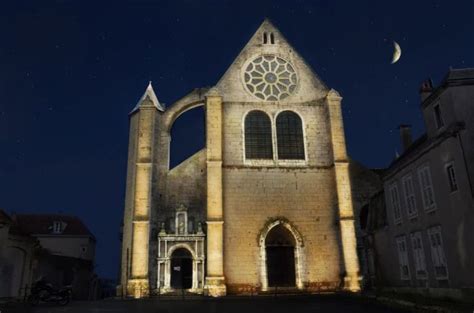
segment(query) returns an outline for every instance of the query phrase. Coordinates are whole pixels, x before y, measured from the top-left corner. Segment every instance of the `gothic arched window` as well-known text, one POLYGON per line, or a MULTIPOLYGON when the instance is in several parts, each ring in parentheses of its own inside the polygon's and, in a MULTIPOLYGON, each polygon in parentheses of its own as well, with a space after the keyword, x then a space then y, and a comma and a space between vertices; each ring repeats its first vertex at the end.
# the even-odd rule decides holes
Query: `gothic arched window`
POLYGON ((284 111, 279 114, 276 121, 277 133, 278 159, 305 159, 304 144, 302 121, 298 114, 291 111, 284 111))
POLYGON ((255 110, 248 113, 245 119, 245 153, 246 159, 273 159, 272 139, 271 122, 269 116, 264 112, 255 110))

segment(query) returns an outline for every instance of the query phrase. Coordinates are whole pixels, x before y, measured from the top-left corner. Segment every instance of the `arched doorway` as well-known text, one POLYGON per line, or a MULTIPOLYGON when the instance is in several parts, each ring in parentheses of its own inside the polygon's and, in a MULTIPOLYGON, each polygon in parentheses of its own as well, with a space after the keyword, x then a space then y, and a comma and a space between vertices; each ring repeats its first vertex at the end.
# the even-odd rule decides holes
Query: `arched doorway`
POLYGON ((267 235, 265 239, 266 262, 268 285, 270 287, 293 287, 296 285, 295 264, 295 249, 296 243, 294 238, 290 231, 281 224, 279 224, 272 228, 267 235))
POLYGON ((191 253, 187 249, 183 248, 179 248, 174 250, 171 256, 171 266, 170 273, 171 271, 170 283, 171 287, 175 289, 188 289, 192 288, 193 264, 193 259, 191 253))

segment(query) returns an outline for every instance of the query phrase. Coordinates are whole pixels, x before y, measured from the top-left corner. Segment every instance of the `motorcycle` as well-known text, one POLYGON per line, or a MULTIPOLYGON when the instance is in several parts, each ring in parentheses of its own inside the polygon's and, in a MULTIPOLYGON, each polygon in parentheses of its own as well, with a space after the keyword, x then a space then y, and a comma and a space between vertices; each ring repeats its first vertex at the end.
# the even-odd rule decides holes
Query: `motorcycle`
POLYGON ((52 284, 41 279, 36 282, 32 285, 31 293, 28 298, 28 302, 33 305, 37 305, 41 302, 54 302, 60 305, 66 305, 70 302, 71 296, 71 286, 66 286, 59 289, 53 288, 52 284))

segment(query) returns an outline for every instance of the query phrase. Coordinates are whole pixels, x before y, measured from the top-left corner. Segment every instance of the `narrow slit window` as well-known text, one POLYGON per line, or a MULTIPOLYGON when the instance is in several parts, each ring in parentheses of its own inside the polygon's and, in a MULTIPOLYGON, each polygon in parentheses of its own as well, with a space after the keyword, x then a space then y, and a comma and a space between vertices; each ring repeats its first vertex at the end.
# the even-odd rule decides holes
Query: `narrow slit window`
POLYGON ((274 44, 275 42, 274 38, 274 34, 272 33, 270 33, 270 40, 271 44, 274 44))
POLYGON ((444 126, 444 122, 442 117, 440 109, 440 105, 438 104, 437 103, 434 107, 434 111, 436 122, 437 127, 438 129, 444 126))
POLYGON ((246 159, 273 159, 272 139, 271 122, 269 116, 265 113, 261 111, 252 111, 245 117, 245 153, 246 159))
POLYGON ((267 44, 267 34, 265 31, 263 34, 263 44, 267 44))
POLYGON ((451 192, 457 191, 458 190, 458 186, 455 173, 454 166, 453 164, 449 164, 446 168, 449 181, 450 189, 451 192))

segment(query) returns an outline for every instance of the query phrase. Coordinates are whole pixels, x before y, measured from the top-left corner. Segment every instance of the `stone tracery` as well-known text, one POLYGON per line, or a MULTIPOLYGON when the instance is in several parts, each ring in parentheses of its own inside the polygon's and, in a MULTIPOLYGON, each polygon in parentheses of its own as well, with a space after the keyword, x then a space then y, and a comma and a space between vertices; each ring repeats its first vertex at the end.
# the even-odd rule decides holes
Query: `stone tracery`
POLYGON ((297 86, 298 78, 295 69, 288 61, 274 55, 263 55, 256 58, 247 65, 244 71, 244 80, 247 90, 254 95, 262 100, 273 101, 283 100, 293 93, 297 86))

